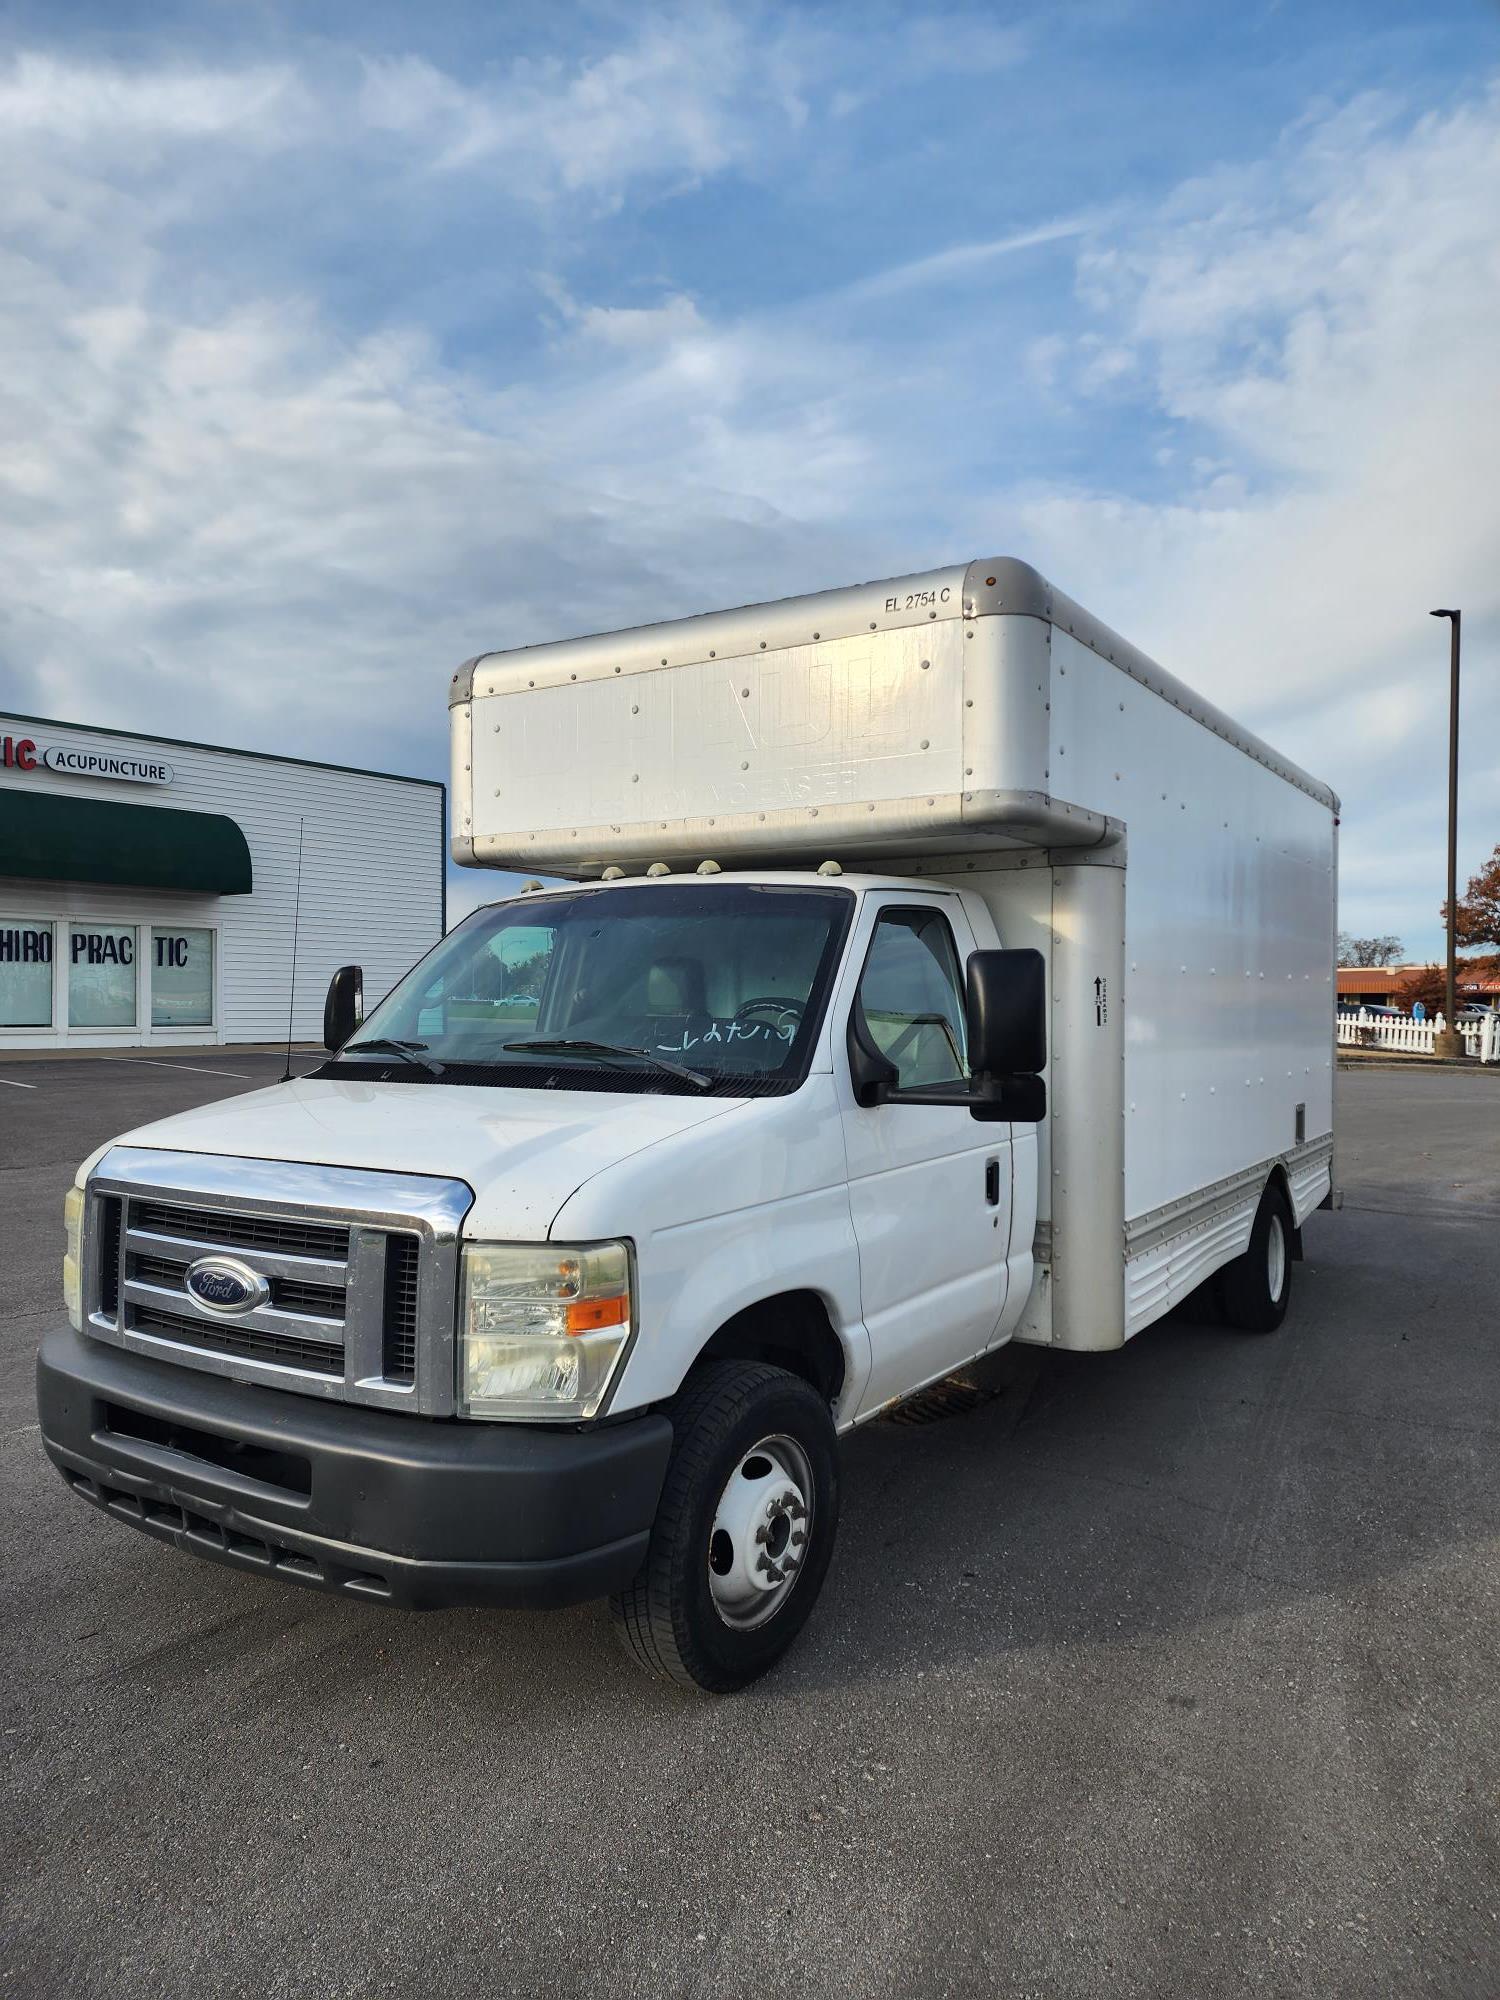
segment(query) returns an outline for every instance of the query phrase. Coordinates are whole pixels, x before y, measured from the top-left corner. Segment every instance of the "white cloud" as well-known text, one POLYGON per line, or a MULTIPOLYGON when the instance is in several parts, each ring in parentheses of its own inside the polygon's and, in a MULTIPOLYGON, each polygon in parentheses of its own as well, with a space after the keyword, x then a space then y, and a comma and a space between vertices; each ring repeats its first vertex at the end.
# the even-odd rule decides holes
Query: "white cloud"
POLYGON ((419 143, 437 169, 484 169, 533 197, 589 191, 618 196, 628 185, 705 176, 753 159, 776 134, 799 126, 806 113, 790 53, 758 45, 749 18, 709 0, 700 8, 639 17, 631 41, 570 69, 558 60, 516 62, 499 75, 476 82, 456 80, 415 55, 366 63, 359 111, 370 128, 419 143))
POLYGON ((1089 226, 1086 217, 1063 218, 1003 236, 959 244, 868 276, 845 288, 844 297, 851 302, 865 302, 893 297, 897 294, 933 290, 967 277, 983 278, 997 261, 1023 251, 1083 235, 1089 226))
POLYGON ((552 294, 580 334, 614 348, 635 352, 706 338, 710 330, 696 302, 685 294, 675 293, 653 307, 578 306, 558 287, 552 294))
MULTIPOLYGON (((1005 546, 1030 559, 1345 794, 1348 922, 1431 940, 1441 867, 1445 653, 1428 604, 1463 602, 1471 654, 1465 764, 1470 807, 1500 801, 1500 698, 1482 666, 1500 640, 1494 477, 1500 438, 1492 359, 1499 314, 1500 102, 1488 95, 1412 123, 1373 99, 1301 126, 1265 161, 1191 184, 1147 212, 1065 217, 941 247, 796 303, 727 310, 652 244, 628 286, 579 277, 600 216, 716 174, 796 179, 840 93, 863 102, 906 62, 932 75, 1019 61, 1022 42, 909 22, 877 49, 843 49, 816 21, 713 6, 634 16, 616 48, 456 78, 417 58, 367 66, 125 69, 25 57, 0 72, 0 352, 0 692, 17 706, 240 741, 440 770, 445 674, 467 652, 818 586, 1005 546), (475 262, 502 269, 523 299, 522 359, 453 361, 404 303, 389 321, 340 317, 323 288, 322 246, 299 279, 258 274, 252 220, 210 241, 223 186, 247 202, 273 147, 289 147, 311 212, 433 212, 480 188, 534 228, 530 274, 502 225, 475 239, 475 262), (1078 475, 1092 432, 1106 449, 1132 439, 1140 464, 1114 482, 1078 475), (1050 274, 1076 247, 1081 302, 1058 296, 1050 274)), ((1475 863, 1500 831, 1475 809, 1464 836, 1475 863)))
MULTIPOLYGON (((849 443, 819 402, 824 378, 763 329, 713 324, 684 293, 642 306, 552 299, 569 315, 563 350, 522 374, 450 367, 418 326, 344 331, 317 297, 259 285, 226 244, 172 241, 203 178, 131 138, 170 138, 222 175, 224 131, 288 134, 281 112, 314 86, 260 72, 196 72, 197 109, 184 107, 185 73, 106 72, 47 61, 15 64, 0 112, 0 203, 13 241, 0 263, 0 697, 23 709, 284 747, 442 769, 445 675, 468 652, 753 594, 748 578, 801 562, 816 580, 820 545, 841 570, 840 530, 810 530, 807 517, 848 491, 849 443)), ((701 122, 736 90, 732 23, 711 11, 692 50, 664 51, 654 30, 616 58, 510 81, 525 116, 495 146, 546 132, 553 164, 516 198, 556 202, 586 179, 585 200, 620 191, 635 171, 709 171, 728 142, 701 122), (715 49, 725 64, 712 98, 689 116, 672 104, 715 49)), ((324 136, 298 160, 310 196, 370 143, 325 76, 313 124, 324 136)), ((438 157, 437 84, 414 100, 428 160, 438 157)), ((745 130, 743 92, 726 111, 725 131, 745 130)))
POLYGON ((307 99, 295 74, 285 66, 253 66, 233 71, 201 67, 141 71, 64 62, 46 54, 22 52, 0 76, 0 137, 60 142, 70 146, 133 145, 152 140, 236 140, 257 145, 284 139, 306 111, 307 99))
MULTIPOLYGON (((1162 503, 1090 489, 1030 493, 1011 516, 1040 560, 1193 683, 1270 734, 1291 755, 1333 781, 1346 799, 1345 880, 1354 927, 1432 934, 1442 866, 1446 650, 1426 611, 1432 602, 1462 602, 1478 659, 1500 639, 1500 572, 1495 565, 1500 418, 1493 357, 1500 318, 1500 96, 1493 91, 1450 112, 1403 125, 1394 107, 1367 102, 1299 131, 1272 162, 1184 190, 1143 226, 1081 259, 1081 282, 1099 325, 1073 352, 1078 395, 1140 398, 1208 460, 1194 484, 1162 503), (1401 865, 1425 890, 1405 892, 1395 916, 1378 885, 1393 878, 1393 800, 1421 796, 1401 865)), ((1465 839, 1477 859, 1499 833, 1500 791, 1478 745, 1500 733, 1494 675, 1470 674, 1465 839)))

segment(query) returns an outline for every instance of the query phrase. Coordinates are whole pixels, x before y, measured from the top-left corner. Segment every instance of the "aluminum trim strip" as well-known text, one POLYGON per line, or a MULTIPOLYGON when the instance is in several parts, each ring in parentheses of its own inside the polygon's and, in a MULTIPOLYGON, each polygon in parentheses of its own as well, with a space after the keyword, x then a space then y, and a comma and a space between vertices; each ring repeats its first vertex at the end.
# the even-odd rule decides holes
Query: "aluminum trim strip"
POLYGON ((208 1315, 197 1311, 191 1293, 137 1278, 125 1279, 125 1296, 128 1301, 161 1307, 185 1319, 200 1321, 208 1334, 245 1328, 343 1346, 345 1321, 312 1314, 300 1314, 268 1306, 232 1315, 208 1315))
POLYGON ((1238 1204, 1247 1190, 1261 1187, 1273 1169, 1280 1164, 1290 1175, 1297 1169, 1332 1159, 1333 1141, 1331 1134, 1313 1138, 1192 1193, 1125 1222, 1125 1242, 1127 1259, 1137 1256, 1174 1236, 1207 1227, 1238 1204))
POLYGON ((163 1234, 139 1228, 127 1230, 128 1248, 134 1252, 176 1260, 180 1257, 185 1267, 205 1255, 253 1255, 255 1267, 269 1277, 323 1284, 342 1289, 346 1286, 349 1267, 347 1261, 308 1257, 256 1248, 250 1251, 220 1242, 163 1234))
POLYGON ((120 1146, 110 1148, 89 1178, 100 1191, 169 1196, 191 1206, 207 1206, 254 1216, 273 1215, 292 1221, 321 1221, 336 1227, 353 1215, 394 1227, 425 1221, 436 1235, 456 1239, 461 1221, 474 1199, 473 1190, 460 1180, 245 1157, 120 1146), (303 1212, 310 1208, 325 1211, 314 1217, 303 1212))
POLYGON ((259 1363, 240 1357, 212 1352, 172 1340, 169 1336, 129 1329, 116 1344, 132 1352, 238 1381, 253 1381, 256 1386, 292 1388, 301 1393, 316 1393, 330 1399, 347 1400, 343 1377, 301 1369, 287 1363, 259 1363))

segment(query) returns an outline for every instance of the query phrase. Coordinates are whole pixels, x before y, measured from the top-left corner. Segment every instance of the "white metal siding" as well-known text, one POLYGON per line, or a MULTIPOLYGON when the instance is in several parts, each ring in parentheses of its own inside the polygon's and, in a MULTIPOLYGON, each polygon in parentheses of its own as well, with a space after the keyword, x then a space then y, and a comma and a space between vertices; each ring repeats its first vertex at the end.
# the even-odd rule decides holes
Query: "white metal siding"
POLYGON ((1135 1218, 1241 1169, 1332 1131, 1333 1041, 1334 818, 1329 808, 1209 730, 1060 630, 1052 628, 1050 786, 1055 796, 1077 800, 1124 823, 1126 852, 1124 1004, 1126 1218, 1135 1218), (1306 1106, 1303 1133, 1296 1124, 1296 1105, 1306 1106))
MULTIPOLYGON (((223 814, 242 827, 254 868, 252 894, 217 897, 115 886, 7 879, 0 854, 0 917, 98 918, 131 923, 216 926, 218 1013, 214 1028, 149 1029, 149 977, 136 1028, 62 1032, 66 1011, 51 1029, 0 1029, 0 1047, 135 1045, 142 1042, 270 1042, 286 1035, 300 816, 305 824, 293 1031, 297 1040, 320 1040, 324 994, 333 969, 349 961, 363 964, 368 1009, 440 936, 444 856, 440 790, 430 784, 161 742, 144 743, 104 731, 0 717, 0 734, 165 759, 175 775, 166 788, 6 769, 0 784, 62 797, 223 814)), ((67 954, 62 932, 54 949, 67 954)))

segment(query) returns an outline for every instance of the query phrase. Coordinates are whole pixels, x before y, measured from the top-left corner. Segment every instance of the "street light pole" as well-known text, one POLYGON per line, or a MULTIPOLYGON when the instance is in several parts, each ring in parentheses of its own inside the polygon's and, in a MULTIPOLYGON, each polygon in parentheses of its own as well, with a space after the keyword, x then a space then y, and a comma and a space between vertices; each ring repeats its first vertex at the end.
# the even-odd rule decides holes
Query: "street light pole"
POLYGON ((1461 1057, 1465 1051, 1456 1018, 1457 813, 1461 609, 1436 609, 1429 614, 1450 621, 1450 682, 1447 897, 1446 1031, 1435 1036, 1434 1054, 1447 1057, 1461 1057))

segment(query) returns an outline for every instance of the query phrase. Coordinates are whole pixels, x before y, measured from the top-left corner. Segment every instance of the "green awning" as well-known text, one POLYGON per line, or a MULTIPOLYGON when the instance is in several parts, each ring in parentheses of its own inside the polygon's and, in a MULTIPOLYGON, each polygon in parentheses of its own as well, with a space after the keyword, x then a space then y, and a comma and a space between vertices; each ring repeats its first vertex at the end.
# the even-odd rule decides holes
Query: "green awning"
POLYGON ((227 816, 3 787, 0 791, 0 877, 124 885, 226 895, 250 893, 253 885, 251 856, 242 829, 227 816))

